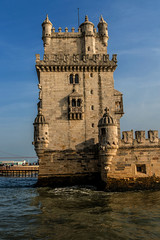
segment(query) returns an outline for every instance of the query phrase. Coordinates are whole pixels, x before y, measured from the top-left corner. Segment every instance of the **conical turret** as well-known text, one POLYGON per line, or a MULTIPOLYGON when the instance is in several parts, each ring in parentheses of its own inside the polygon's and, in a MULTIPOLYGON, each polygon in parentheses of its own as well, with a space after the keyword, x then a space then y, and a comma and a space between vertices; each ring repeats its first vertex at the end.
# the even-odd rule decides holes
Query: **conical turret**
POLYGON ((93 33, 94 24, 88 20, 88 16, 86 14, 85 18, 85 22, 84 22, 80 25, 81 31, 81 32, 85 34, 89 34, 93 33))
POLYGON ((101 17, 97 27, 98 27, 98 32, 103 44, 106 46, 108 45, 108 37, 109 39, 108 34, 108 26, 107 22, 103 19, 102 14, 101 17))
POLYGON ((108 108, 106 108, 103 116, 99 121, 98 125, 99 131, 99 150, 101 165, 101 175, 102 181, 106 182, 107 180, 107 174, 110 169, 110 167, 112 163, 113 156, 115 156, 118 148, 118 131, 116 122, 110 114, 108 108))
POLYGON ((50 44, 51 36, 52 23, 50 21, 48 17, 48 13, 45 20, 42 24, 42 38, 44 45, 45 46, 50 44))
POLYGON ((33 144, 35 148, 35 150, 39 158, 40 158, 42 153, 43 153, 44 149, 46 149, 48 147, 49 141, 48 124, 45 119, 44 115, 42 113, 42 109, 39 108, 38 110, 38 114, 33 124, 34 126, 34 140, 33 144))

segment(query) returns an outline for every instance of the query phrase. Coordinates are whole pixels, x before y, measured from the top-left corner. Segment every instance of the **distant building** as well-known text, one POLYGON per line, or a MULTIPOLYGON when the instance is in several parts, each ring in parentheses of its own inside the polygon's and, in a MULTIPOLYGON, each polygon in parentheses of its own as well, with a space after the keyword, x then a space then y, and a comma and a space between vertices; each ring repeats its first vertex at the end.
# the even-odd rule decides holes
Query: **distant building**
POLYGON ((17 165, 15 166, 21 165, 25 165, 26 164, 26 160, 20 161, 13 160, 15 161, 7 160, 2 160, 1 162, 0 160, 0 165, 4 165, 13 166, 17 165))
POLYGON ((107 54, 108 34, 108 26, 102 16, 99 20, 98 32, 93 23, 89 21, 86 15, 85 22, 80 25, 77 33, 73 27, 70 33, 66 26, 64 33, 60 27, 57 33, 47 17, 42 24, 42 37, 44 45, 44 53, 43 60, 40 60, 40 55, 36 53, 36 67, 39 84, 38 83, 39 91, 38 114, 34 122, 34 146, 39 159, 39 184, 57 186, 61 185, 91 183, 102 183, 107 186, 108 179, 127 179, 144 177, 160 176, 160 147, 158 135, 158 131, 154 130, 149 130, 147 140, 144 131, 136 131, 134 136, 133 131, 123 131, 121 140, 120 127, 120 119, 123 115, 123 100, 122 93, 114 88, 114 83, 113 74, 117 66, 117 55, 113 54, 111 60, 107 54))

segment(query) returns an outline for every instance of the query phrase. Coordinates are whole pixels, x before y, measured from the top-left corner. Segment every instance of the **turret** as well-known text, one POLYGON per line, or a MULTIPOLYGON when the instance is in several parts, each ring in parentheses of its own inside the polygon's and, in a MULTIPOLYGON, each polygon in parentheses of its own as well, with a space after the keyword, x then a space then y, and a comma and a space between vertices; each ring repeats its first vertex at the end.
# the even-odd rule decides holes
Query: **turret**
POLYGON ((107 180, 107 174, 110 169, 110 167, 112 163, 113 156, 115 156, 118 148, 118 131, 116 122, 113 118, 109 113, 109 109, 107 107, 103 116, 99 121, 98 125, 99 133, 99 150, 101 165, 101 175, 102 181, 106 182, 107 180))
POLYGON ((82 50, 83 54, 94 54, 95 52, 95 45, 94 28, 94 24, 88 20, 88 16, 85 16, 85 22, 80 25, 79 28, 82 33, 84 41, 83 39, 83 41, 82 50))
POLYGON ((92 34, 93 32, 94 24, 88 20, 88 16, 86 14, 85 18, 85 22, 80 25, 81 31, 82 33, 87 34, 92 34))
POLYGON ((42 39, 44 44, 44 48, 45 46, 50 44, 51 36, 52 23, 50 21, 48 17, 48 13, 45 20, 42 24, 42 39))
POLYGON ((39 158, 41 158, 41 154, 43 154, 43 151, 48 147, 49 141, 48 126, 48 122, 47 124, 44 115, 43 116, 42 111, 39 107, 37 118, 36 116, 33 126, 34 124, 34 140, 33 144, 35 148, 37 154, 39 158))
POLYGON ((109 39, 108 34, 108 23, 107 25, 106 20, 105 22, 102 16, 101 16, 100 20, 97 27, 98 27, 98 32, 103 44, 106 46, 108 45, 108 37, 109 39))

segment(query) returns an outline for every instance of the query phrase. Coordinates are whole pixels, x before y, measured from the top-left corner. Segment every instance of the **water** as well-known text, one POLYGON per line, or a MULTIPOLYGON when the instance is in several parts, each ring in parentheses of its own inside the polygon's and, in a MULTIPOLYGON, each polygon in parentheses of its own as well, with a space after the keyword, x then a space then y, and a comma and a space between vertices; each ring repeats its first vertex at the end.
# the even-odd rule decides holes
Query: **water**
POLYGON ((0 177, 0 240, 30 240, 34 239, 43 240, 87 240, 91 239, 104 240, 139 239, 152 240, 160 240, 160 191, 152 191, 117 193, 111 193, 99 192, 92 188, 88 188, 72 187, 55 189, 47 188, 35 188, 31 186, 36 182, 36 179, 24 178, 14 178, 0 177))

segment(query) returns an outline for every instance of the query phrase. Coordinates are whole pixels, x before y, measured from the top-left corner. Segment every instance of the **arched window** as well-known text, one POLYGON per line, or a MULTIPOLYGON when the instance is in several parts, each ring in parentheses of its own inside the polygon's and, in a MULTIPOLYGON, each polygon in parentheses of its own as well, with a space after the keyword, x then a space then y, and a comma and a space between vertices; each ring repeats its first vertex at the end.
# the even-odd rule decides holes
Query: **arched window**
POLYGON ((79 94, 74 90, 76 89, 73 89, 73 92, 69 95, 68 102, 68 116, 69 120, 79 120, 83 119, 83 96, 79 94))
POLYGON ((78 99, 77 102, 77 107, 80 107, 81 105, 81 99, 78 99))
POLYGON ((78 84, 79 82, 79 75, 77 73, 75 76, 75 84, 78 84))
POLYGON ((73 84, 73 74, 70 74, 70 84, 73 84))
POLYGON ((69 77, 70 84, 79 84, 79 75, 77 74, 70 74, 69 77))
POLYGON ((76 107, 76 100, 74 99, 72 99, 72 107, 76 107))

